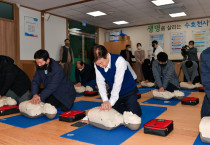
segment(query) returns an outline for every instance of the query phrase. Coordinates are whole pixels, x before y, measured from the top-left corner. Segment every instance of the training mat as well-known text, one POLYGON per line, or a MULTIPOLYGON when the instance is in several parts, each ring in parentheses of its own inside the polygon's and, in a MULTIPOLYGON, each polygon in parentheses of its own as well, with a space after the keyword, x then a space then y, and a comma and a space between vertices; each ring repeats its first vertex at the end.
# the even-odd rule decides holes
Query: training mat
MULTIPOLYGON (((19 115, 2 119, 0 119, 0 122, 3 123, 17 127, 24 128, 26 128, 41 124, 43 123, 57 119, 58 119, 59 115, 59 114, 63 112, 60 108, 56 109, 58 110, 57 116, 53 119, 49 119, 45 116, 40 117, 31 119, 32 118, 28 118, 22 115, 19 115)), ((80 110, 84 111, 101 105, 102 104, 97 102, 83 101, 77 101, 79 102, 75 102, 71 110, 80 110)))
POLYGON ((199 134, 196 139, 193 145, 210 145, 207 143, 202 142, 200 138, 200 134, 199 134))
MULTIPOLYGON (((130 130, 127 128, 123 126, 121 126, 115 129, 110 131, 97 128, 90 125, 87 125, 70 132, 63 135, 61 137, 69 139, 71 139, 79 141, 93 144, 108 145, 118 145, 124 142, 125 141, 137 132, 140 130, 134 131, 130 130)), ((167 108, 165 107, 149 106, 141 105, 143 115, 141 117, 142 123, 140 129, 142 129, 145 123, 157 117, 167 110, 167 108)))
POLYGON ((97 102, 85 101, 77 101, 79 102, 75 102, 71 110, 79 110, 83 111, 88 110, 101 105, 101 102, 97 102))
MULTIPOLYGON (((164 105, 170 105, 174 106, 178 104, 178 103, 182 101, 175 98, 173 98, 169 100, 162 100, 151 98, 141 103, 151 104, 164 105)), ((190 95, 190 92, 184 92, 186 98, 188 95, 190 95)))
POLYGON ((198 92, 198 90, 196 89, 180 89, 180 91, 185 92, 198 92))
POLYGON ((19 115, 15 116, 2 119, 0 119, 0 122, 3 123, 17 127, 24 128, 26 128, 41 124, 43 123, 57 119, 58 119, 59 115, 59 113, 62 113, 63 111, 62 112, 60 108, 56 109, 58 110, 58 112, 55 118, 53 119, 49 119, 45 116, 43 116, 36 118, 29 118, 22 115, 19 115))
POLYGON ((84 93, 80 93, 79 95, 77 92, 76 97, 80 97, 84 96, 84 93))

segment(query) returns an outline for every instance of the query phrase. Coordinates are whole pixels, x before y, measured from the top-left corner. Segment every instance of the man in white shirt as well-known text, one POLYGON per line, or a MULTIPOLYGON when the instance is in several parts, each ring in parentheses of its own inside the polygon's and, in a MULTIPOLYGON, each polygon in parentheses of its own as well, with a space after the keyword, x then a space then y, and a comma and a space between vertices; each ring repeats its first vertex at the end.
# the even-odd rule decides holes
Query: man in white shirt
POLYGON ((97 45, 93 47, 94 61, 94 65, 96 73, 96 80, 99 90, 99 92, 103 101, 103 102, 100 108, 102 110, 109 110, 113 108, 119 112, 122 113, 125 111, 131 111, 131 112, 139 116, 143 115, 139 104, 137 101, 137 94, 138 90, 135 82, 134 77, 129 69, 127 63, 124 58, 119 55, 108 53, 107 49, 103 46, 101 45, 97 45), (107 95, 106 85, 105 80, 108 84, 110 89, 109 95, 107 95))
MULTIPOLYGON (((157 59, 157 55, 161 52, 163 52, 163 49, 158 45, 158 41, 155 40, 153 41, 152 42, 153 51, 152 56, 152 61, 157 59)), ((150 56, 149 55, 149 57, 150 57, 150 56)))

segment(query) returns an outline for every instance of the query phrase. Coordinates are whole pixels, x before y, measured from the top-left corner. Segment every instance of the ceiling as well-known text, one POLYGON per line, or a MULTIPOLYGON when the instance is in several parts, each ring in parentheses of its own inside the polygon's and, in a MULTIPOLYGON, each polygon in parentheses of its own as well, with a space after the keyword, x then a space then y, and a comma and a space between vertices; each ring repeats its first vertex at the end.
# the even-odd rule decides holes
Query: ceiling
MULTIPOLYGON (((175 4, 179 6, 178 8, 170 8, 170 6, 166 6, 163 10, 156 10, 160 8, 151 3, 152 0, 94 0, 87 2, 83 3, 65 7, 51 10, 48 12, 75 20, 87 23, 93 25, 109 29, 116 28, 147 24, 164 22, 171 21, 181 20, 194 18, 205 17, 210 16, 210 0, 174 0, 175 4), (163 13, 163 11, 168 11, 172 12, 182 10, 188 15, 185 17, 171 18, 167 13, 163 13), (108 15, 96 17, 90 16, 85 13, 93 11, 101 11, 106 13, 108 15), (122 25, 118 25, 111 23, 120 20, 124 20, 129 22, 129 24, 122 25)), ((16 3, 33 8, 40 10, 43 10, 59 6, 77 2, 82 0, 7 0, 5 1, 16 3)))

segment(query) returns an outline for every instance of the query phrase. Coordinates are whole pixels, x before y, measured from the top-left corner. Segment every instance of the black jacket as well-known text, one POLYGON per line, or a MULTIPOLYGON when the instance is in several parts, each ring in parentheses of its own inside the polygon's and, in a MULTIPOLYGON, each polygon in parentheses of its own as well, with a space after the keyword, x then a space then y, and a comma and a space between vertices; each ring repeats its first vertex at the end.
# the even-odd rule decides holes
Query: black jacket
POLYGON ((92 80, 95 80, 96 79, 95 72, 94 68, 92 67, 88 64, 84 63, 84 67, 82 71, 79 70, 79 68, 78 70, 76 66, 75 70, 75 74, 76 80, 77 82, 81 82, 82 85, 92 80))
POLYGON ((126 60, 127 57, 126 52, 127 51, 129 51, 130 59, 127 61, 130 63, 132 63, 132 58, 134 58, 134 56, 133 56, 131 51, 127 50, 121 50, 121 51, 120 55, 126 60))
POLYGON ((14 64, 14 60, 9 57, 0 55, 0 95, 3 96, 7 93, 9 89, 16 93, 16 95, 18 95, 20 97, 27 92, 30 88, 31 84, 30 80, 26 74, 20 68, 14 64))
POLYGON ((150 65, 146 65, 144 62, 142 65, 142 70, 145 80, 148 80, 150 82, 154 82, 154 79, 152 70, 152 66, 150 65))

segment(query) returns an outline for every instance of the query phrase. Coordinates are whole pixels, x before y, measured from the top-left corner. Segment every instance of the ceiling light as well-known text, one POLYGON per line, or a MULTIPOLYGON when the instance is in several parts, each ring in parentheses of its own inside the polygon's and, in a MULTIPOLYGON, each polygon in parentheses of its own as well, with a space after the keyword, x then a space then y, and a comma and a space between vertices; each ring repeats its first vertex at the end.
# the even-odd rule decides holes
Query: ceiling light
POLYGON ((87 14, 95 17, 105 15, 107 14, 100 11, 95 11, 93 12, 89 12, 85 14, 87 14))
POLYGON ((172 0, 153 0, 152 3, 153 3, 157 6, 168 5, 169 4, 173 4, 175 2, 172 0))
POLYGON ((184 12, 181 12, 179 13, 168 14, 172 17, 177 17, 186 16, 186 13, 184 12))
POLYGON ((129 23, 126 21, 114 21, 116 22, 112 22, 118 25, 127 24, 129 23))
POLYGON ((76 31, 80 31, 82 29, 76 28, 72 28, 69 30, 76 31))

